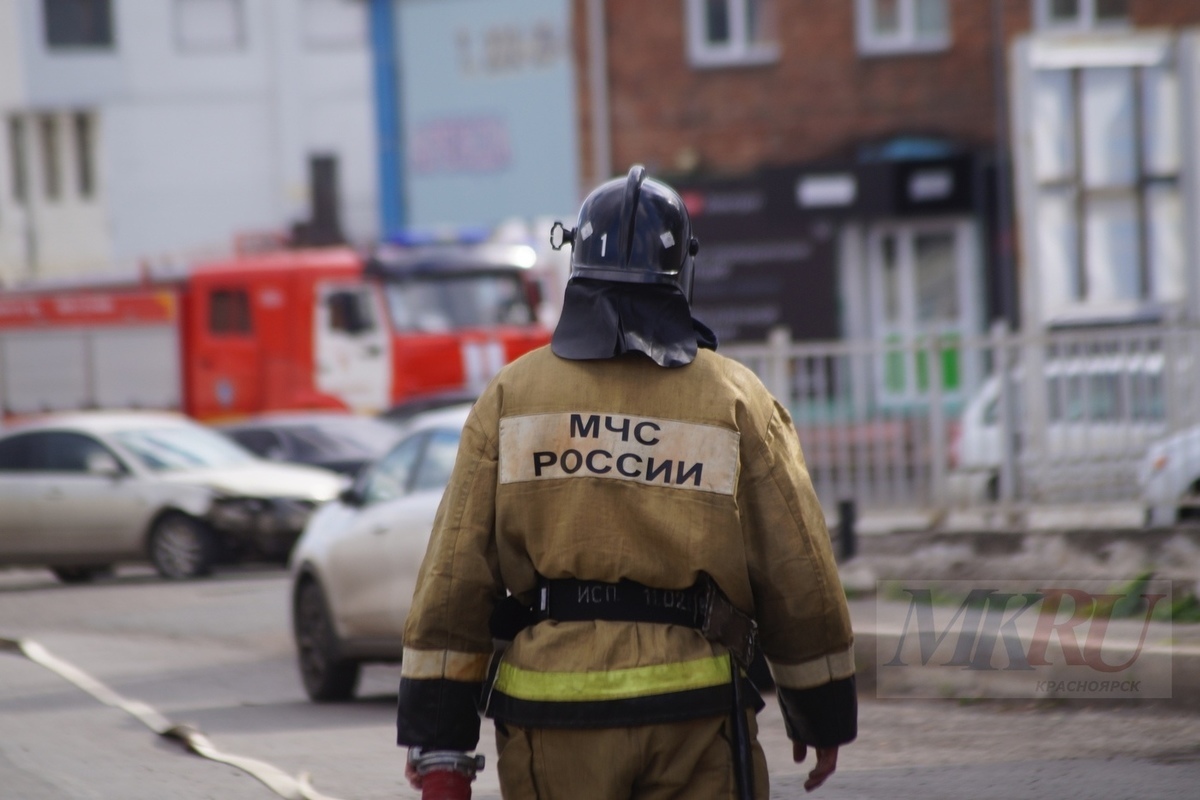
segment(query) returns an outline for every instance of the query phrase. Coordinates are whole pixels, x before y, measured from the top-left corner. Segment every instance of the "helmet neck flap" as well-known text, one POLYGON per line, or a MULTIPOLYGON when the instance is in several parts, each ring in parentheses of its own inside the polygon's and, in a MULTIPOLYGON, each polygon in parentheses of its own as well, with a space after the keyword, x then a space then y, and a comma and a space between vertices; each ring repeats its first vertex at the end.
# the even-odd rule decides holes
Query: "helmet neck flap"
POLYGON ((716 350, 717 341, 712 331, 692 316, 688 302, 679 290, 672 286, 627 284, 573 277, 565 290, 563 310, 551 341, 552 351, 560 357, 572 360, 590 360, 614 358, 631 352, 642 353, 660 366, 675 367, 687 365, 693 361, 699 348, 716 350))

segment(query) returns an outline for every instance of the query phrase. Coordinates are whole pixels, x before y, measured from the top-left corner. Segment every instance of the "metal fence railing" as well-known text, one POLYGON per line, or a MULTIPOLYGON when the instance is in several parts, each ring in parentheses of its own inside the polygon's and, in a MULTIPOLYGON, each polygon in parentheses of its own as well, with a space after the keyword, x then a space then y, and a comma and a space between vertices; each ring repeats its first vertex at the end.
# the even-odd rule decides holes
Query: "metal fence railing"
POLYGON ((1137 469, 1151 443, 1200 422, 1200 326, 1153 326, 1055 332, 1034 336, 997 329, 973 340, 948 333, 910 340, 795 343, 778 330, 763 344, 724 346, 722 352, 748 365, 793 415, 818 496, 827 509, 848 498, 864 509, 916 509, 933 512, 985 507, 1026 508, 1038 505, 1138 500, 1137 469))

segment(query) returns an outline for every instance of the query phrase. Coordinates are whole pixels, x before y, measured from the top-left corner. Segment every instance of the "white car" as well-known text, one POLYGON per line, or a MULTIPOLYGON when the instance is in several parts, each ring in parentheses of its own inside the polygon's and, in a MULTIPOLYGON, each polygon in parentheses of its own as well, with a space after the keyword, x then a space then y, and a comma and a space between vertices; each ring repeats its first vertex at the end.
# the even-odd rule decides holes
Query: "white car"
MULTIPOLYGON (((1164 359, 1158 353, 1048 360, 1044 366, 1047 422, 1044 434, 1036 449, 1027 441, 1024 452, 1014 451, 1014 463, 1022 478, 1023 491, 1029 499, 1074 498, 1073 494, 1094 494, 1131 485, 1136 465, 1150 442, 1166 431, 1165 395, 1163 380, 1164 359)), ((957 436, 952 445, 948 487, 953 501, 965 505, 998 499, 1004 440, 999 378, 993 374, 965 406, 957 436)), ((1023 373, 1017 368, 1010 384, 1013 423, 1017 434, 1014 449, 1030 435, 1025 422, 1023 373)))
POLYGON ((352 487, 312 516, 291 557, 293 630, 304 688, 312 700, 322 702, 350 699, 356 690, 363 662, 395 662, 401 659, 403 629, 415 577, 425 554, 436 511, 452 470, 470 405, 460 405, 416 415, 409 423, 404 437, 383 458, 363 471, 352 487))
POLYGON ((115 563, 150 561, 164 578, 188 578, 207 574, 217 562, 259 557, 283 562, 314 508, 338 495, 347 479, 327 470, 264 461, 212 430, 176 413, 135 411, 61 413, 6 428, 0 439, 0 565, 47 566, 64 582, 85 581, 110 571, 115 563))
POLYGON ((1138 467, 1137 477, 1141 500, 1145 510, 1145 521, 1148 526, 1157 527, 1169 526, 1181 521, 1200 519, 1200 425, 1183 430, 1151 445, 1138 467))

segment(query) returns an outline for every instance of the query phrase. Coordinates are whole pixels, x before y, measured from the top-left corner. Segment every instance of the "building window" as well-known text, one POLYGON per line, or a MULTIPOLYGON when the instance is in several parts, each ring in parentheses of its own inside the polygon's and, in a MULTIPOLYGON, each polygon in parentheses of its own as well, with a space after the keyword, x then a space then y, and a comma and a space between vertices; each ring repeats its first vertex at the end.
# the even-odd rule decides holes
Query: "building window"
POLYGON ((859 53, 866 55, 883 55, 930 52, 947 49, 950 44, 950 33, 947 0, 857 0, 857 34, 859 53))
POLYGON ((245 290, 214 290, 210 296, 210 305, 209 328, 212 334, 248 334, 252 332, 252 322, 249 295, 245 290))
POLYGON ((894 235, 886 235, 881 237, 878 248, 881 271, 882 320, 885 324, 895 326, 903 323, 900 299, 901 295, 897 240, 894 235))
POLYGON ((689 57, 694 66, 727 66, 764 64, 776 61, 779 56, 779 49, 774 35, 775 25, 775 0, 688 0, 685 7, 689 57))
POLYGON ((357 0, 304 0, 302 12, 303 39, 306 45, 315 49, 345 49, 365 47, 367 40, 367 4, 357 0))
POLYGON ((45 40, 49 48, 111 47, 114 43, 111 0, 42 0, 45 40))
POLYGON ((1183 157, 1179 76, 1169 63, 1157 65, 1045 69, 1034 72, 1031 109, 1033 173, 1037 191, 1036 240, 1047 310, 1086 306, 1098 310, 1134 307, 1153 299, 1168 300, 1182 292, 1183 275, 1184 205, 1180 179, 1183 157))
POLYGON ((918 232, 913 237, 912 247, 913 251, 915 294, 915 316, 919 325, 935 323, 958 323, 960 315, 960 297, 955 232, 939 230, 918 232))
POLYGON ((1078 31, 1106 27, 1127 25, 1129 21, 1129 0, 1033 0, 1036 4, 1035 17, 1039 29, 1053 31, 1078 31))
POLYGON ((59 147, 58 120, 54 115, 42 115, 38 119, 42 160, 42 172, 44 196, 48 200, 57 200, 61 193, 61 160, 59 147))
POLYGON ((13 200, 19 204, 23 205, 28 202, 29 193, 28 188, 28 178, 26 132, 24 121, 21 117, 13 115, 8 119, 8 127, 11 185, 11 192, 13 200))
POLYGON ((329 329, 355 336, 375 331, 376 327, 372 295, 369 290, 357 289, 348 289, 331 292, 326 298, 325 302, 329 317, 329 329))
POLYGON ((78 195, 85 200, 93 197, 95 193, 95 154, 94 119, 89 113, 78 112, 72 115, 77 186, 78 195))
POLYGON ((178 49, 183 52, 217 52, 239 50, 245 46, 244 19, 241 0, 175 0, 175 26, 178 49))

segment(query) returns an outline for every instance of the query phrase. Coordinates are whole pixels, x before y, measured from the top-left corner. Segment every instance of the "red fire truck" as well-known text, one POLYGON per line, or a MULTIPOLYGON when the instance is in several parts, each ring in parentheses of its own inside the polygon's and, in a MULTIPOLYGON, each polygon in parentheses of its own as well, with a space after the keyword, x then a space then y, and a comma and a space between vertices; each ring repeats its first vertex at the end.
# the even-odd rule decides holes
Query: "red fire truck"
POLYGON ((240 417, 267 410, 333 408, 372 413, 424 394, 481 389, 503 364, 548 341, 549 332, 537 322, 538 290, 531 273, 537 255, 528 245, 478 243, 381 246, 368 256, 350 248, 286 249, 200 264, 171 279, 145 277, 134 283, 25 288, 0 293, 0 411, 6 416, 69 408, 172 408, 206 421, 240 417))

